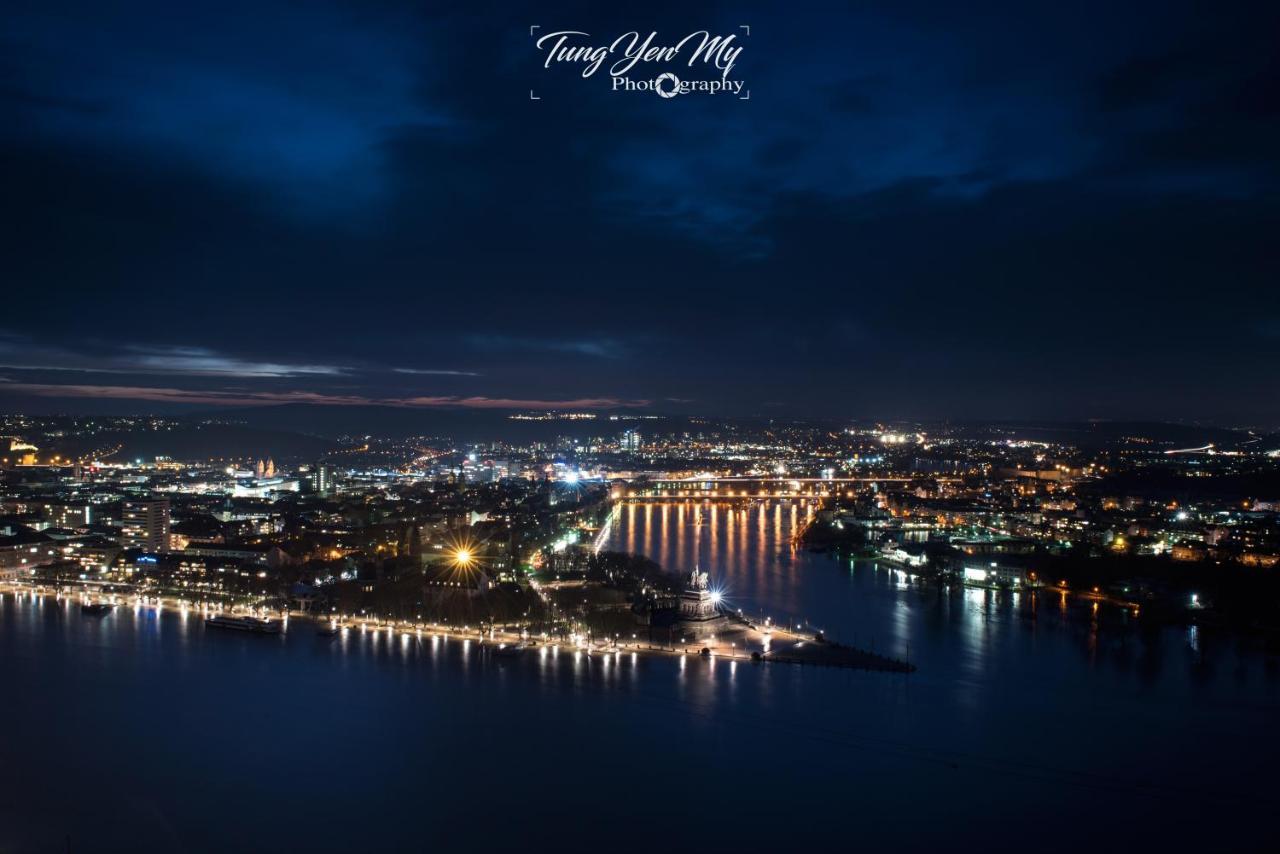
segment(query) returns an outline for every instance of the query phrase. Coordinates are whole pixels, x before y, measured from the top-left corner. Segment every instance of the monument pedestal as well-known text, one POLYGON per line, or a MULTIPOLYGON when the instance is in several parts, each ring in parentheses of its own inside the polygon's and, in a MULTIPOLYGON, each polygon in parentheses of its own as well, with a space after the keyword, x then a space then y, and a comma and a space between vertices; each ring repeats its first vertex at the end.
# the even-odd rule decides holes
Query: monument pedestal
POLYGON ((728 617, 720 612, 719 605, 719 595, 709 589, 708 574, 695 569, 690 576, 688 585, 681 595, 679 602, 679 617, 675 628, 683 637, 702 638, 727 630, 729 624, 728 617))

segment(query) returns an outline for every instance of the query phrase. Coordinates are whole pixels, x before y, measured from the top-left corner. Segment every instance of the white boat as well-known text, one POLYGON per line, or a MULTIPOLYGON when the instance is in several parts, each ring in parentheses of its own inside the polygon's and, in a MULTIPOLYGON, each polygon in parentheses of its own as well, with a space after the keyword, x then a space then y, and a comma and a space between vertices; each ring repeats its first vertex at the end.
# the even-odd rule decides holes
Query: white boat
POLYGON ((279 634, 281 630, 280 622, 275 620, 258 618, 252 616, 219 614, 205 619, 206 626, 217 628, 222 628, 266 634, 279 634))

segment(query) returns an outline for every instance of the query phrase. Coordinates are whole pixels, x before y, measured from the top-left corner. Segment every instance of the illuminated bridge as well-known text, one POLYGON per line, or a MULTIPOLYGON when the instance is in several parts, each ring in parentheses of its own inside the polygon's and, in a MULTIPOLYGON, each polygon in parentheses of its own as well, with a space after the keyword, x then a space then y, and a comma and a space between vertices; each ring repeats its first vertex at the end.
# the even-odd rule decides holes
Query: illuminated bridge
MULTIPOLYGON (((923 479, 908 477, 795 478, 783 476, 760 477, 742 476, 723 477, 706 476, 680 479, 662 479, 632 483, 615 483, 610 496, 616 500, 629 501, 699 501, 704 500, 735 501, 784 498, 805 500, 841 496, 852 497, 859 488, 871 484, 909 484, 923 479)), ((932 482, 945 481, 958 482, 960 478, 927 478, 932 482)))

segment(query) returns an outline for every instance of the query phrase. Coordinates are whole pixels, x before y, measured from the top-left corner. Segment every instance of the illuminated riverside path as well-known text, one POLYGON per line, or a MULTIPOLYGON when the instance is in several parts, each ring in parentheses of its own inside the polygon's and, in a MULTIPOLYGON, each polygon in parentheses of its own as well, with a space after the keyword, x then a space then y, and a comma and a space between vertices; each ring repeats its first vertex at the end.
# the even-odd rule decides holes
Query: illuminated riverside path
MULTIPOLYGON (((595 637, 576 631, 564 636, 524 631, 517 626, 477 626, 386 618, 373 615, 326 614, 322 612, 286 611, 239 605, 211 598, 191 598, 123 592, 105 592, 94 588, 8 582, 0 585, 0 591, 43 604, 48 600, 56 607, 75 610, 85 605, 108 604, 115 608, 178 614, 184 622, 189 619, 205 620, 220 615, 246 615, 274 622, 279 634, 293 631, 315 635, 323 630, 337 631, 344 637, 351 633, 435 642, 452 639, 476 643, 478 649, 506 655, 529 652, 559 654, 674 656, 698 655, 771 664, 847 667, 885 672, 912 672, 912 666, 900 660, 829 642, 816 642, 814 632, 801 624, 775 623, 770 619, 753 626, 743 618, 719 634, 708 637, 682 637, 679 631, 671 632, 669 637, 650 637, 644 630, 622 636, 595 637)), ((553 581, 543 588, 561 586, 553 581)))
POLYGON ((1280 793, 1271 764, 1279 751, 1280 665, 1254 640, 1193 629, 1150 629, 1115 608, 1043 593, 1034 597, 917 585, 895 571, 790 549, 790 532, 807 510, 793 501, 691 512, 670 504, 621 506, 612 520, 605 547, 643 550, 673 570, 695 559, 735 606, 802 615, 833 637, 910 658, 920 669, 909 676, 844 669, 756 665, 726 656, 597 654, 547 646, 504 660, 468 637, 365 630, 325 639, 295 625, 278 637, 212 630, 191 612, 128 606, 96 618, 51 597, 0 595, 0 851, 339 851, 467 849, 584 851, 615 850, 803 848, 920 851, 981 845, 984 850, 1226 850, 1269 831, 1280 793))

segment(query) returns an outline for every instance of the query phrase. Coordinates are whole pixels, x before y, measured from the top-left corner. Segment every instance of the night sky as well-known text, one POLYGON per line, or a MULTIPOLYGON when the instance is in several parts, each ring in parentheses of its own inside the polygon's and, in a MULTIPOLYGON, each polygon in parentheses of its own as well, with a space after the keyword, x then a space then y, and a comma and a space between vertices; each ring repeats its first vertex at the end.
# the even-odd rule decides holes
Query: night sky
POLYGON ((0 281, 0 410, 154 411, 295 401, 413 406, 635 407, 643 411, 872 417, 1202 419, 1273 426, 1280 422, 1280 203, 1280 4, 1158 3, 539 3, 404 3, 9 3, 0 35, 0 281), (735 69, 751 98, 611 92, 606 78, 543 65, 529 26, 586 31, 606 43, 631 28, 673 39, 699 28, 730 34, 751 25, 735 69))

